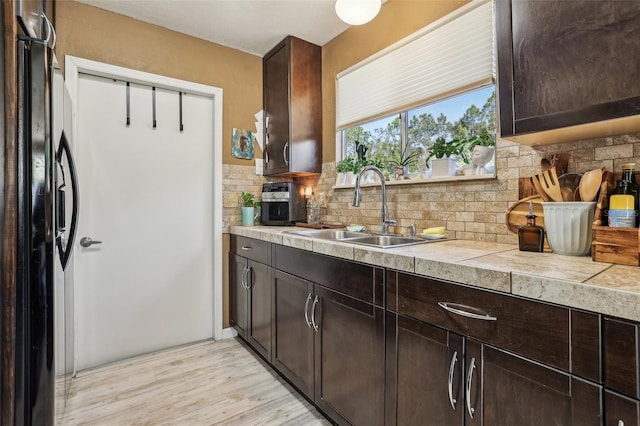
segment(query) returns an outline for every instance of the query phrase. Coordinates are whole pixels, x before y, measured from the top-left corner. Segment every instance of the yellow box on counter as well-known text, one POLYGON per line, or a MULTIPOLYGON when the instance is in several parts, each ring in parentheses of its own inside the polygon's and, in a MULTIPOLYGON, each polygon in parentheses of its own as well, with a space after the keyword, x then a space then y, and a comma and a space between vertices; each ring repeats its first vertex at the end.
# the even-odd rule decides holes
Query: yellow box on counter
POLYGON ((596 261, 635 266, 640 266, 640 228, 625 228, 594 225, 592 237, 592 259, 596 261))

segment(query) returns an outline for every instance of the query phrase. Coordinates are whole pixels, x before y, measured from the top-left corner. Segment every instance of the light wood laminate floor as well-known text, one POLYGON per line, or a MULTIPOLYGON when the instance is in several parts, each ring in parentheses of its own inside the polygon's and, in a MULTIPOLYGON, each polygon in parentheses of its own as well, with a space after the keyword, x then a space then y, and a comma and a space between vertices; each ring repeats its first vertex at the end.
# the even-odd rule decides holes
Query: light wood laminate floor
POLYGON ((150 354, 80 373, 72 379, 68 398, 62 411, 63 401, 58 399, 57 424, 62 425, 319 425, 330 425, 315 408, 300 396, 259 358, 248 351, 244 345, 233 339, 221 341, 208 341, 150 354))

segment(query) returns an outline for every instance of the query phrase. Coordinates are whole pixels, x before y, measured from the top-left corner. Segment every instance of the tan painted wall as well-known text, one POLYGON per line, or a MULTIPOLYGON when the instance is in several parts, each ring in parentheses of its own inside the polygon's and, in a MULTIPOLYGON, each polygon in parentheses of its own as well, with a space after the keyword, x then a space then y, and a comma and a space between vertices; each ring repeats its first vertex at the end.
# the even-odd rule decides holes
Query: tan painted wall
MULTIPOLYGON (((56 25, 58 37, 56 51, 59 61, 63 62, 64 55, 69 55, 217 87, 223 89, 223 163, 249 166, 252 162, 231 157, 230 142, 233 127, 254 129, 255 113, 262 109, 262 61, 260 57, 212 43, 73 1, 56 1, 56 25)), ((257 158, 263 155, 257 147, 257 158)))
POLYGON ((388 0, 382 7, 378 16, 372 21, 366 25, 352 27, 328 43, 323 48, 323 162, 335 161, 335 80, 338 73, 411 34, 467 3, 469 0, 388 0))

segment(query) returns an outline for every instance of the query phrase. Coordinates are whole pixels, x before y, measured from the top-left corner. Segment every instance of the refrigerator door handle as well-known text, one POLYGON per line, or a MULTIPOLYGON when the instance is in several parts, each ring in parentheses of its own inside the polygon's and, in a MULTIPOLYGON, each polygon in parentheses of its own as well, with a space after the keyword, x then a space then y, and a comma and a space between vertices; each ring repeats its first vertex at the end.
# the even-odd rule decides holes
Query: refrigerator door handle
MULTIPOLYGON (((60 237, 56 239, 56 243, 60 257, 61 264, 63 270, 65 269, 71 254, 77 231, 78 211, 78 185, 76 169, 67 139, 63 130, 56 156, 56 161, 63 169, 62 162, 63 153, 67 159, 69 170, 69 175, 71 179, 72 201, 72 211, 71 222, 69 232, 69 238, 65 247, 63 247, 63 239, 60 237)), ((61 219, 60 223, 64 223, 64 218, 61 219)))

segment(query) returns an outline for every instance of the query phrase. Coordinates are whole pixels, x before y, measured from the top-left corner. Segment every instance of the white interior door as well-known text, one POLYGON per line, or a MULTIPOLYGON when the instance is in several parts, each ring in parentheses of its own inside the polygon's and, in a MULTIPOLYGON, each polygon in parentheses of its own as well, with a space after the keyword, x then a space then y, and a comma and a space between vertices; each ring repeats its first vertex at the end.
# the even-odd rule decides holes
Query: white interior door
POLYGON ((213 102, 211 98, 195 95, 183 95, 184 132, 179 131, 179 92, 156 89, 156 111, 157 129, 152 127, 152 87, 132 84, 130 88, 130 126, 126 126, 126 83, 80 73, 77 84, 76 130, 75 145, 80 192, 80 214, 75 251, 76 321, 77 369, 84 369, 167 347, 213 337, 212 216, 213 121, 213 102), (84 236, 103 243, 87 247, 79 245, 84 236))

